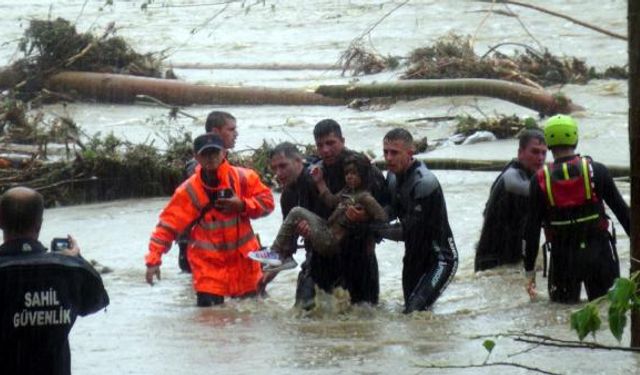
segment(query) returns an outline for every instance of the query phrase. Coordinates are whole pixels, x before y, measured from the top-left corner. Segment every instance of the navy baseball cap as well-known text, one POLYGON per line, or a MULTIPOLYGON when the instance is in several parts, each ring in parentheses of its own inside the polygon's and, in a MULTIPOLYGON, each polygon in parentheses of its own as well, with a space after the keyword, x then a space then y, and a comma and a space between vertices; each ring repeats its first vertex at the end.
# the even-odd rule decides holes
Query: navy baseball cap
POLYGON ((224 150, 224 145, 222 140, 219 136, 215 134, 208 133, 199 136, 194 140, 193 147, 195 153, 199 155, 205 150, 215 148, 213 149, 224 150))

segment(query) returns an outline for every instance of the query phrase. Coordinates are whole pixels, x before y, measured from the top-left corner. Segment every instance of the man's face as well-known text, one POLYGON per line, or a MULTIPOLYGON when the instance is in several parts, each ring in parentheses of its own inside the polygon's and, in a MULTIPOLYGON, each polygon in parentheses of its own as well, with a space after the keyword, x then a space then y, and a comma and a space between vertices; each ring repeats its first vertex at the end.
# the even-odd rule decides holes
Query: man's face
POLYGON ((531 139, 527 145, 523 148, 519 148, 518 153, 518 159, 523 165, 527 169, 532 172, 534 172, 541 168, 545 162, 547 150, 547 146, 538 139, 531 139))
POLYGON ((412 145, 407 145, 403 140, 383 140, 383 149, 384 157, 388 170, 396 174, 404 173, 412 163, 413 149, 412 145))
POLYGON ((202 153, 195 155, 196 161, 200 164, 205 172, 210 173, 215 173, 223 161, 225 157, 226 153, 224 150, 220 150, 215 148, 205 149, 202 153))
POLYGON ((317 151, 324 164, 331 165, 337 162, 339 155, 343 152, 344 148, 344 138, 338 136, 333 132, 329 134, 315 139, 317 151))
POLYGON ((275 173, 277 181, 282 188, 293 184, 301 173, 303 168, 302 160, 296 158, 292 159, 287 157, 284 154, 280 153, 273 156, 270 161, 272 173, 275 173))
POLYGON ((224 145, 226 149, 233 149, 235 146, 236 139, 238 135, 236 121, 234 120, 227 119, 222 127, 218 128, 213 128, 211 133, 217 134, 223 141, 224 145))

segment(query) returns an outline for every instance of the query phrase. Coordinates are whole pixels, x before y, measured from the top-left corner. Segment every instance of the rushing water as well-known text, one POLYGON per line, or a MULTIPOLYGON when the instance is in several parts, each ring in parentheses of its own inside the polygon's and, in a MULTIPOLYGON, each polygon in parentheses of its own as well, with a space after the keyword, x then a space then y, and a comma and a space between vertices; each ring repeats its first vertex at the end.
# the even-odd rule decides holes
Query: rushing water
MULTIPOLYGON (((521 330, 574 340, 567 318, 573 307, 549 303, 544 291, 537 302, 529 302, 520 269, 507 268, 473 274, 473 247, 478 238, 483 206, 496 173, 436 171, 445 192, 451 223, 461 259, 457 276, 431 312, 402 316, 401 270, 402 244, 383 242, 377 249, 380 268, 381 303, 378 307, 346 306, 345 295, 319 296, 320 308, 307 315, 292 309, 297 271, 282 272, 269 288, 271 298, 258 301, 231 301, 221 308, 196 309, 189 276, 178 272, 175 249, 165 257, 162 281, 151 288, 143 282, 144 264, 149 235, 167 198, 116 202, 47 210, 42 239, 73 233, 78 238, 85 256, 115 270, 103 276, 113 302, 107 311, 79 320, 71 335, 73 369, 76 374, 271 373, 442 373, 446 371, 420 369, 420 364, 477 364, 485 361, 484 338, 493 337, 498 343, 489 361, 513 362, 561 373, 636 373, 639 356, 625 353, 534 347, 498 335, 521 330)), ((171 48, 170 61, 210 63, 334 63, 348 44, 401 2, 369 1, 285 1, 231 2, 227 5, 191 6, 199 1, 153 1, 147 13, 140 11, 141 1, 118 1, 100 11, 103 1, 24 0, 21 5, 0 0, 0 47, 0 63, 15 58, 16 42, 30 18, 51 16, 77 20, 79 30, 93 29, 98 33, 114 20, 119 33, 144 52, 171 48)), ((580 57, 599 68, 627 64, 626 43, 533 11, 512 6, 528 29, 524 30, 516 18, 494 15, 484 20, 489 4, 448 0, 412 1, 391 14, 364 39, 383 54, 402 55, 449 32, 474 35, 478 53, 503 41, 535 45, 528 32, 554 53, 580 57)), ((405 122, 413 118, 463 113, 498 113, 536 116, 532 111, 498 100, 465 98, 429 98, 374 111, 357 111, 345 108, 269 106, 259 107, 224 107, 239 119, 238 150, 259 145, 263 139, 310 143, 313 124, 324 117, 333 117, 342 123, 348 147, 380 154, 382 134, 396 126, 405 126, 417 137, 439 138, 452 134, 448 123, 405 122)), ((629 164, 627 126, 627 83, 622 81, 595 81, 585 86, 569 85, 561 89, 588 110, 577 115, 581 125, 580 151, 606 163, 621 165, 629 164)), ((88 134, 112 132, 135 142, 163 139, 168 131, 187 130, 200 134, 203 123, 182 119, 158 129, 148 125, 167 116, 164 109, 140 105, 130 106, 71 104, 66 110, 88 134)), ((193 82, 272 87, 311 87, 323 83, 348 82, 335 71, 176 70, 180 77, 193 82)), ((622 34, 626 31, 626 1, 573 1, 550 0, 541 5, 622 34)), ((449 146, 431 154, 442 157, 508 159, 515 155, 516 142, 512 140, 466 146, 449 146)), ((281 220, 280 212, 253 222, 264 241, 271 241, 281 220)), ((450 370, 446 373, 526 373, 512 366, 450 370)), ((629 268, 629 241, 618 225, 619 243, 623 274, 629 268)), ((395 81, 399 72, 361 78, 365 81, 395 81)), ((194 106, 186 110, 202 118, 215 106, 194 106)), ((597 337, 601 343, 616 344, 605 330, 597 337)), ((58 114, 66 109, 56 105, 44 108, 48 114, 58 114)), ((629 185, 618 183, 628 202, 629 185)))

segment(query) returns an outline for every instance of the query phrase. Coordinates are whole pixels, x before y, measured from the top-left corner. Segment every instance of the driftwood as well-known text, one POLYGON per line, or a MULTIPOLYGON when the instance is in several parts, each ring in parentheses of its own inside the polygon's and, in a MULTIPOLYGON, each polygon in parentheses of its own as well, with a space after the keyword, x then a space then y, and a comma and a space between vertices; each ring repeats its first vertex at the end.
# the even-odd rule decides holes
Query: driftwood
POLYGON ((422 80, 403 81, 386 84, 356 85, 340 85, 320 86, 315 93, 296 89, 274 89, 259 87, 227 87, 199 85, 170 80, 111 74, 80 72, 64 72, 53 75, 44 83, 47 89, 55 92, 74 93, 82 98, 100 101, 122 103, 133 103, 138 95, 148 95, 170 105, 210 104, 241 105, 344 105, 349 98, 372 97, 408 97, 470 95, 481 95, 503 99, 538 111, 544 115, 559 113, 569 113, 583 108, 574 104, 568 99, 558 98, 546 92, 523 85, 497 80, 478 79, 422 80))
POLYGON ((486 79, 436 79, 432 80, 412 80, 382 84, 340 85, 324 85, 317 88, 316 93, 330 97, 343 99, 383 97, 406 97, 410 98, 430 96, 448 96, 475 95, 492 97, 502 99, 535 110, 544 115, 551 115, 559 113, 570 113, 574 111, 585 109, 580 106, 572 103, 570 99, 555 96, 547 92, 524 85, 500 80, 486 79))
MULTIPOLYGON (((457 170, 480 171, 502 171, 509 161, 505 160, 481 160, 433 158, 417 156, 416 159, 423 161, 429 169, 438 170, 457 170)), ((630 175, 630 170, 628 166, 619 166, 607 165, 611 176, 614 177, 624 177, 630 175)), ((383 169, 387 169, 384 161, 378 160, 375 163, 378 168, 383 169)))
POLYGON ((211 64, 193 63, 175 63, 169 62, 164 64, 170 68, 183 69, 221 69, 256 70, 341 70, 342 68, 336 64, 323 64, 319 63, 299 64, 294 64, 266 63, 262 64, 222 63, 211 64))
POLYGON ((45 83, 45 87, 51 91, 69 93, 75 93, 82 98, 105 102, 128 103, 133 103, 138 95, 148 95, 170 105, 210 104, 239 105, 342 105, 347 104, 345 100, 329 98, 307 91, 292 89, 273 89, 258 87, 228 87, 199 85, 170 80, 121 75, 83 72, 63 72, 51 76, 45 83))

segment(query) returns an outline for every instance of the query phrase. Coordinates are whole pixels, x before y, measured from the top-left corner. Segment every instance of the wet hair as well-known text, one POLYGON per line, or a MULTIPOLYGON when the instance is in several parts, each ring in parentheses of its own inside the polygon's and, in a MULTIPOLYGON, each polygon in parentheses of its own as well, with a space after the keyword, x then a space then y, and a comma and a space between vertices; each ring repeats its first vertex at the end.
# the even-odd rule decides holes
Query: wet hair
POLYGON ((4 193, 0 198, 0 222, 3 230, 8 233, 16 235, 25 234, 32 230, 38 230, 42 222, 44 207, 44 201, 42 195, 34 190, 21 187, 11 189, 4 193), (15 190, 20 188, 20 191, 15 190))
POLYGON ((358 175, 361 180, 361 188, 365 189, 368 188, 369 184, 372 167, 370 160, 366 156, 358 153, 354 153, 345 157, 343 163, 343 170, 345 174, 349 166, 354 166, 358 175))
POLYGON ((538 140, 542 144, 546 144, 543 131, 537 128, 530 128, 522 131, 519 137, 519 149, 525 149, 533 139, 538 140))
POLYGON ((386 133, 383 139, 385 141, 401 141, 409 146, 413 146, 413 138, 411 134, 407 130, 400 128, 395 128, 386 133))
POLYGON ((342 134, 341 129, 339 123, 332 119, 325 119, 318 122, 314 127, 313 133, 315 140, 329 135, 332 133, 336 135, 337 137, 342 138, 342 134))
POLYGON ((221 111, 212 111, 207 117, 205 125, 205 130, 207 133, 211 132, 214 128, 219 129, 225 125, 227 121, 236 120, 234 116, 227 112, 221 111))
POLYGON ((289 142, 282 142, 274 147, 269 153, 269 159, 271 159, 275 156, 281 154, 285 157, 289 159, 296 159, 301 160, 302 156, 297 147, 293 144, 289 142))

